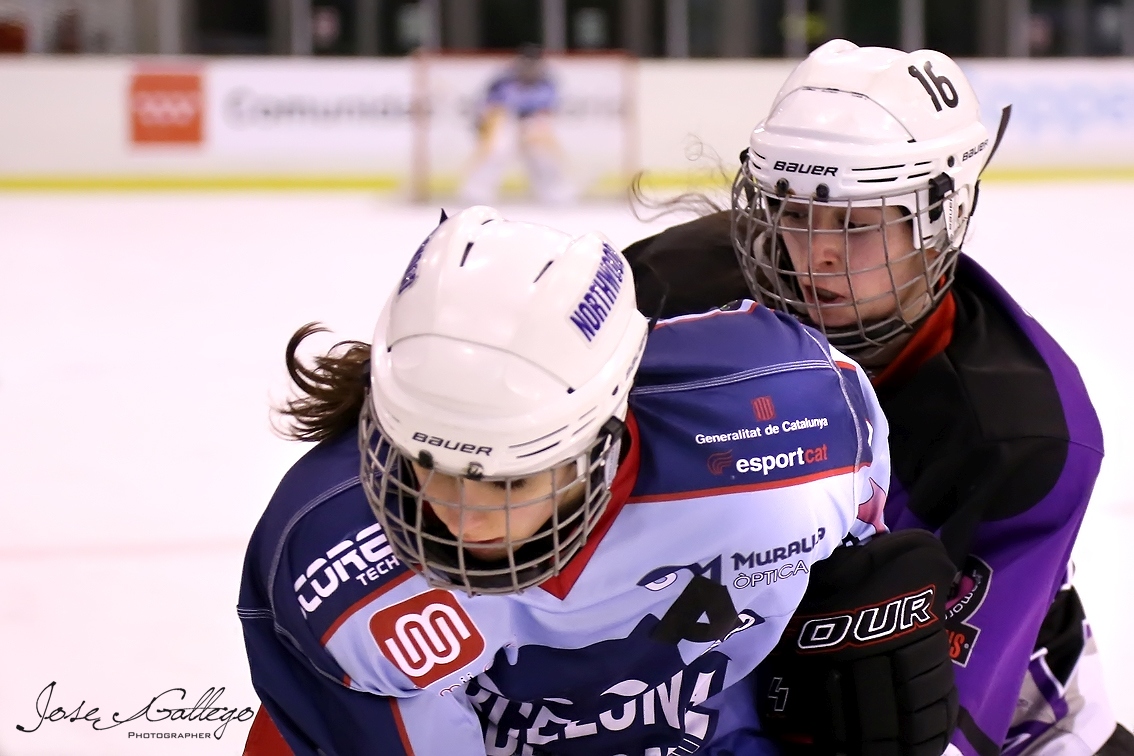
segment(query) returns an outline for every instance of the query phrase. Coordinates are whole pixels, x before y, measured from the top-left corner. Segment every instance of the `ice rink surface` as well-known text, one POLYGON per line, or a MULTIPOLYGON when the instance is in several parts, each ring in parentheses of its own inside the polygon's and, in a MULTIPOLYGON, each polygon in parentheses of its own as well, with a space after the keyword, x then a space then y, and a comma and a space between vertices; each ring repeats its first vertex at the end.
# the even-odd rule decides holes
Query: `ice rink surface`
MULTIPOLYGON (((358 194, 0 195, 0 693, 0 756, 95 756, 115 754, 239 754, 250 723, 131 722, 105 730, 113 713, 127 719, 164 693, 152 709, 191 707, 203 697, 214 706, 255 709, 235 607, 244 543, 281 474, 307 448, 272 435, 268 407, 287 392, 283 347, 297 326, 319 319, 340 338, 369 340, 380 305, 420 241, 435 225, 438 210, 358 194), (79 721, 39 722, 37 707, 78 712, 79 721), (130 733, 209 733, 209 739, 140 739, 130 733)), ((989 185, 983 189, 968 252, 991 271, 1077 360, 1102 420, 1108 452, 1075 553, 1079 586, 1106 665, 1107 681, 1119 720, 1134 727, 1134 547, 1134 363, 1127 326, 1131 244, 1121 225, 1134 206, 1134 183, 989 185)), ((552 210, 523 206, 504 208, 510 218, 548 223, 572 232, 601 229, 620 247, 678 219, 643 224, 621 203, 552 210)))

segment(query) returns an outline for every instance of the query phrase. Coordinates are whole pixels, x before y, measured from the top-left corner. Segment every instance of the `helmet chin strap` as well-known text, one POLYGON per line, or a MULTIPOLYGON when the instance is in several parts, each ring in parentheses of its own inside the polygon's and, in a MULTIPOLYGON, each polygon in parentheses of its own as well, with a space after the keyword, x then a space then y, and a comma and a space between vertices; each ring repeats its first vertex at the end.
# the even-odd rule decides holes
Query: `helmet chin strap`
POLYGON ((1008 103, 1002 110, 999 124, 996 136, 992 147, 981 171, 981 175, 987 168, 999 146, 1006 131, 1010 118, 1012 109, 1012 105, 1008 103))
POLYGON ((972 205, 969 215, 971 217, 975 210, 979 196, 980 184, 980 178, 989 165, 1001 142, 1008 126, 1013 105, 1009 104, 1003 107, 997 132, 992 146, 974 185, 972 205))

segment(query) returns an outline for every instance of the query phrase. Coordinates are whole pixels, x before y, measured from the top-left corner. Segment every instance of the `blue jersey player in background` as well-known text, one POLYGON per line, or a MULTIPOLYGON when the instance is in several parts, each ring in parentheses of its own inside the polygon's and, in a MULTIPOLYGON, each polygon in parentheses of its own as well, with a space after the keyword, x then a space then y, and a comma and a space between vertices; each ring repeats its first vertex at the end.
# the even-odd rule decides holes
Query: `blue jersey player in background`
MULTIPOLYGON (((890 475, 886 423, 864 372, 808 328, 749 300, 703 314, 651 324, 638 312, 630 265, 599 233, 575 238, 549 228, 505 220, 493 209, 477 205, 442 223, 421 245, 381 313, 372 344, 346 342, 307 365, 295 353, 316 325, 301 328, 287 348, 288 367, 299 389, 284 411, 294 438, 319 441, 283 478, 249 543, 239 602, 253 682, 263 704, 245 753, 477 756, 513 754, 631 755, 776 753, 756 714, 761 699, 772 717, 807 694, 807 668, 837 649, 878 667, 880 650, 899 644, 922 692, 940 683, 926 706, 905 707, 938 729, 923 737, 906 725, 880 735, 894 752, 934 756, 946 748, 953 690, 943 625, 945 595, 954 574, 943 549, 911 571, 894 552, 939 547, 933 536, 909 539, 883 532, 880 516, 890 475), (824 590, 823 565, 840 564, 860 587, 873 584, 865 566, 894 558, 900 580, 846 602, 824 590), (766 658, 775 667, 767 684, 754 673, 766 658)), ((868 695, 888 701, 892 691, 875 685, 868 695)))
POLYGON ((570 201, 576 193, 567 176, 563 157, 554 130, 554 115, 559 106, 558 86, 548 70, 538 47, 525 46, 511 65, 489 83, 476 114, 477 150, 460 192, 461 199, 469 203, 489 203, 495 201, 505 172, 514 156, 518 154, 525 168, 531 192, 539 202, 558 204, 570 201))

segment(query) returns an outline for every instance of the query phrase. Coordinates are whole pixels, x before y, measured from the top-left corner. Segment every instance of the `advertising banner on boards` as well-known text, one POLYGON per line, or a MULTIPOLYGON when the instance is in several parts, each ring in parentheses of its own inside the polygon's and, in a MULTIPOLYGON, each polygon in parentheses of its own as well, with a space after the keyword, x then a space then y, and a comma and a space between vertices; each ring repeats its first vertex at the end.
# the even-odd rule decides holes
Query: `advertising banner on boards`
POLYGON ((983 122, 994 132, 1004 105, 1012 104, 1010 124, 995 160, 995 168, 1110 166, 1134 162, 1134 67, 1125 60, 999 60, 966 62, 962 65, 981 102, 983 122))
POLYGON ((411 147, 411 78, 409 61, 244 61, 215 61, 209 64, 206 106, 209 135, 207 149, 214 154, 235 159, 274 156, 286 162, 308 163, 316 159, 329 168, 361 167, 364 163, 369 170, 407 172, 411 147))

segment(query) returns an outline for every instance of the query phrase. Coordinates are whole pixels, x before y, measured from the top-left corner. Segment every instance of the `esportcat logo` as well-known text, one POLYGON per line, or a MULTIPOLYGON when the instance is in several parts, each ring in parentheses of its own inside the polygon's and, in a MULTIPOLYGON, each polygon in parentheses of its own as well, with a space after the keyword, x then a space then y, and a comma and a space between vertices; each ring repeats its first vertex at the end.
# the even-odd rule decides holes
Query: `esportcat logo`
POLYGON ((822 446, 806 450, 800 447, 792 452, 738 459, 735 464, 736 471, 740 473, 754 473, 761 472, 765 477, 774 470, 806 465, 828 460, 828 446, 824 443, 822 446))
POLYGON ((707 462, 707 466, 711 474, 716 475, 722 475, 727 467, 732 466, 734 460, 732 450, 725 450, 727 451, 715 452, 709 456, 707 462))

